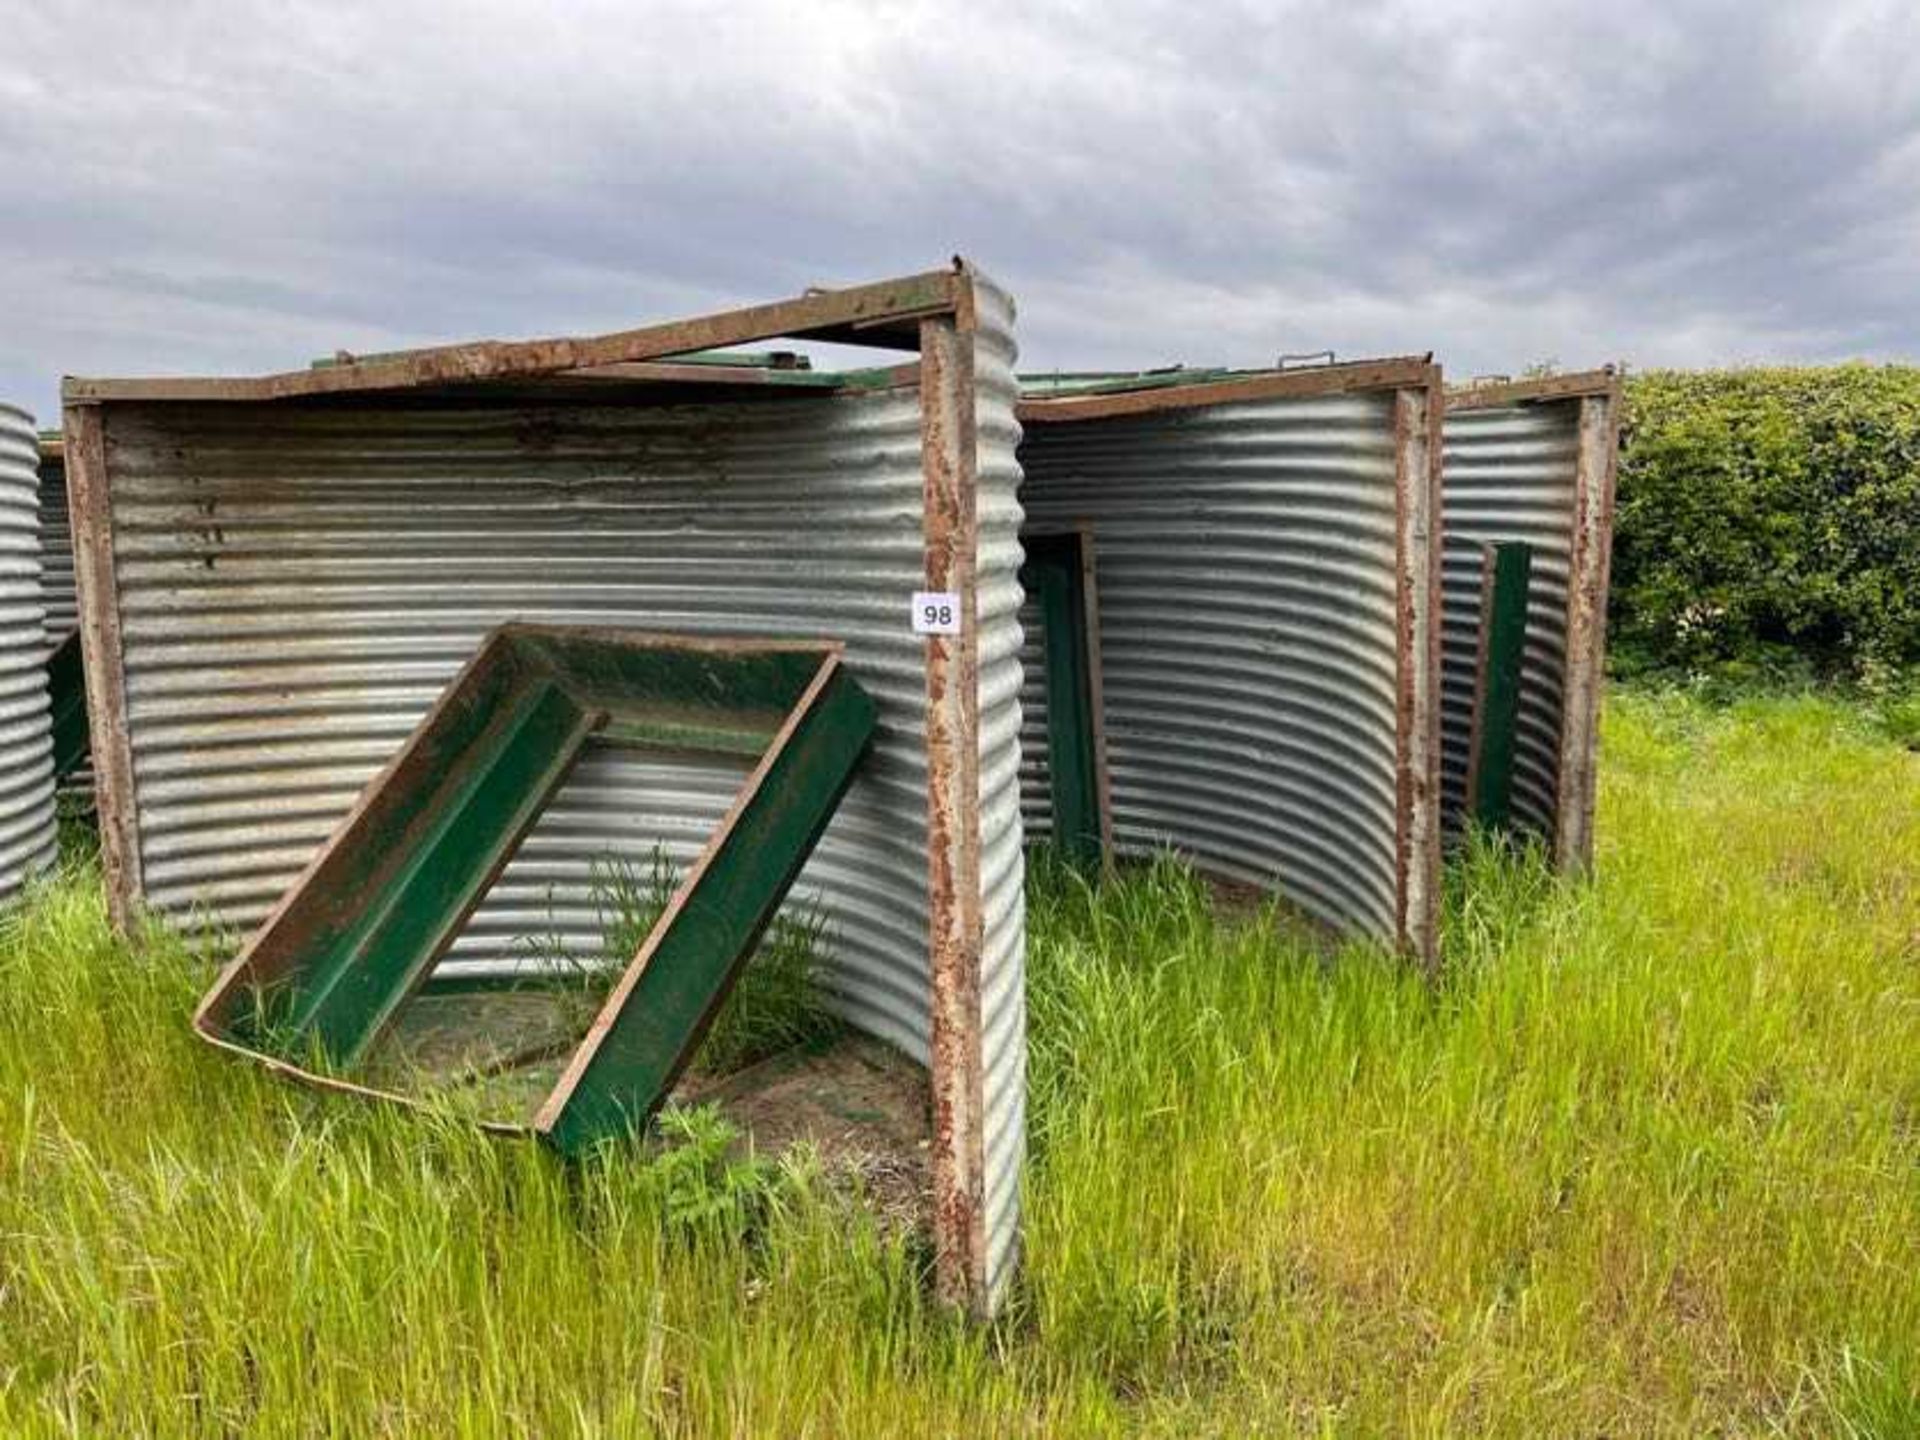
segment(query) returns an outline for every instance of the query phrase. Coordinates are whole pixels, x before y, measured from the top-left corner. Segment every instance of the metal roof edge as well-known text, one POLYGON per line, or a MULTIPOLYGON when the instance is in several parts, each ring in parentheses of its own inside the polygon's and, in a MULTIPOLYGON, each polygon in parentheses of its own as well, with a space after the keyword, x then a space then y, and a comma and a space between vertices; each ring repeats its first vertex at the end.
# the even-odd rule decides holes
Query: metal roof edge
POLYGON ((1020 399, 1016 409, 1021 422, 1043 424, 1114 417, 1253 400, 1338 394, 1359 391, 1440 386, 1440 370, 1429 354, 1345 362, 1301 368, 1239 373, 1224 379, 1202 380, 1188 384, 1150 381, 1138 389, 1020 399))
POLYGON ((1512 381, 1470 382, 1447 388, 1445 401, 1448 411, 1579 398, 1616 392, 1621 384, 1625 367, 1609 364, 1596 369, 1512 381))
POLYGON ((813 290, 795 298, 599 335, 510 342, 481 341, 406 352, 398 357, 247 377, 63 378, 62 399, 68 405, 121 401, 267 402, 345 393, 388 392, 485 381, 538 379, 784 337, 807 338, 916 351, 921 319, 958 313, 970 307, 972 278, 962 261, 952 266, 845 289, 813 290))

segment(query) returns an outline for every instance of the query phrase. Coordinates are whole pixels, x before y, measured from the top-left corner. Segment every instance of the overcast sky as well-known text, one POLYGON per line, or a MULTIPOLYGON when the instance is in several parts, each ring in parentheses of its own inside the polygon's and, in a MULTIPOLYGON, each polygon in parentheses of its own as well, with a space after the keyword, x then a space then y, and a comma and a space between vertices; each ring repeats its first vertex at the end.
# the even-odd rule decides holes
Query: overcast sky
POLYGON ((0 394, 52 418, 59 374, 254 373, 334 350, 603 330, 924 268, 964 252, 1016 293, 1024 363, 1039 367, 1268 362, 1279 352, 1334 348, 1344 357, 1434 349, 1454 376, 1621 358, 1638 365, 1920 355, 1920 22, 1911 3, 1432 3, 903 3, 313 4, 0 3, 0 394))

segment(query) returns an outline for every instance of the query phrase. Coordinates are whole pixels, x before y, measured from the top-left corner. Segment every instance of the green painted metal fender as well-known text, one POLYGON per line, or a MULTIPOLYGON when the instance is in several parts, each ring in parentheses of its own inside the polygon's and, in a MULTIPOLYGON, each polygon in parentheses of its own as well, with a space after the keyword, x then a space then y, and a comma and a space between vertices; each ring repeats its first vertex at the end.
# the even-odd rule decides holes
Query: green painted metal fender
POLYGON ((842 665, 837 643, 666 638, 621 631, 509 624, 493 632, 206 997, 194 1023, 205 1038, 338 1088, 363 1088, 344 1082, 427 978, 572 768, 588 738, 759 757, 733 804, 618 981, 531 1124, 534 1131, 567 1153, 643 1127, 668 1094, 839 803, 875 728, 875 705, 842 665))

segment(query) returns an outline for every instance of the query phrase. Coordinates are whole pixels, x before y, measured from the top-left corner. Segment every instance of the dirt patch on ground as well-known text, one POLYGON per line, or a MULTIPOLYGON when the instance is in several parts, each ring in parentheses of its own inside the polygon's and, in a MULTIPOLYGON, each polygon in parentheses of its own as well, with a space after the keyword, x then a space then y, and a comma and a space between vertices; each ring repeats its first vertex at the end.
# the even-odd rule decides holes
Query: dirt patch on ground
MULTIPOLYGON (((814 1146, 833 1187, 863 1200, 889 1230, 925 1227, 931 1219, 930 1090, 926 1070, 891 1047, 867 1037, 845 1031, 825 1043, 782 1053, 727 1076, 688 1074, 671 1097, 678 1105, 713 1104, 741 1131, 740 1150, 773 1159, 803 1141, 814 1146)), ((418 1097, 455 1091, 471 1099, 481 1117, 510 1124, 527 1125, 554 1084, 592 1015, 577 994, 532 990, 416 997, 402 1012, 367 1064, 366 1082, 391 1092, 418 1097)))
POLYGON ((831 1182, 859 1195, 889 1230, 923 1228, 931 1218, 930 1093, 927 1074, 919 1065, 877 1040, 849 1034, 813 1050, 787 1052, 718 1081, 689 1080, 675 1094, 682 1103, 714 1103, 742 1131, 742 1147, 762 1156, 777 1156, 797 1143, 810 1142, 817 1150, 831 1182))
POLYGON ((1269 918, 1289 935, 1322 953, 1330 954, 1339 946, 1340 938, 1336 931, 1272 889, 1241 880, 1202 872, 1202 876, 1207 886, 1217 915, 1228 924, 1244 924, 1269 918))
POLYGON ((1250 919, 1255 917, 1274 900, 1273 892, 1251 883, 1208 873, 1203 876, 1218 911, 1225 916, 1237 919, 1250 919))
POLYGON ((469 1096, 487 1120, 511 1124, 529 1124, 585 1030, 594 1010, 577 994, 531 990, 418 996, 403 1008, 366 1063, 366 1083, 395 1093, 422 1098, 437 1092, 460 1091, 469 1096))

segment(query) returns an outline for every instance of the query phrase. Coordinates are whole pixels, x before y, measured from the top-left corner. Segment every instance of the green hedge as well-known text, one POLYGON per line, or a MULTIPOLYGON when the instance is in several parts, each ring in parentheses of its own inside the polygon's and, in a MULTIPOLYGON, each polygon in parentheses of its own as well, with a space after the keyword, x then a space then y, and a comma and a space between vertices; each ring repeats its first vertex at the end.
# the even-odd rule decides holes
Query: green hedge
POLYGON ((1629 379, 1627 390, 1612 587, 1612 645, 1621 668, 1758 673, 1790 668, 1860 677, 1920 663, 1920 367, 1856 365, 1699 372, 1653 371, 1629 379))

